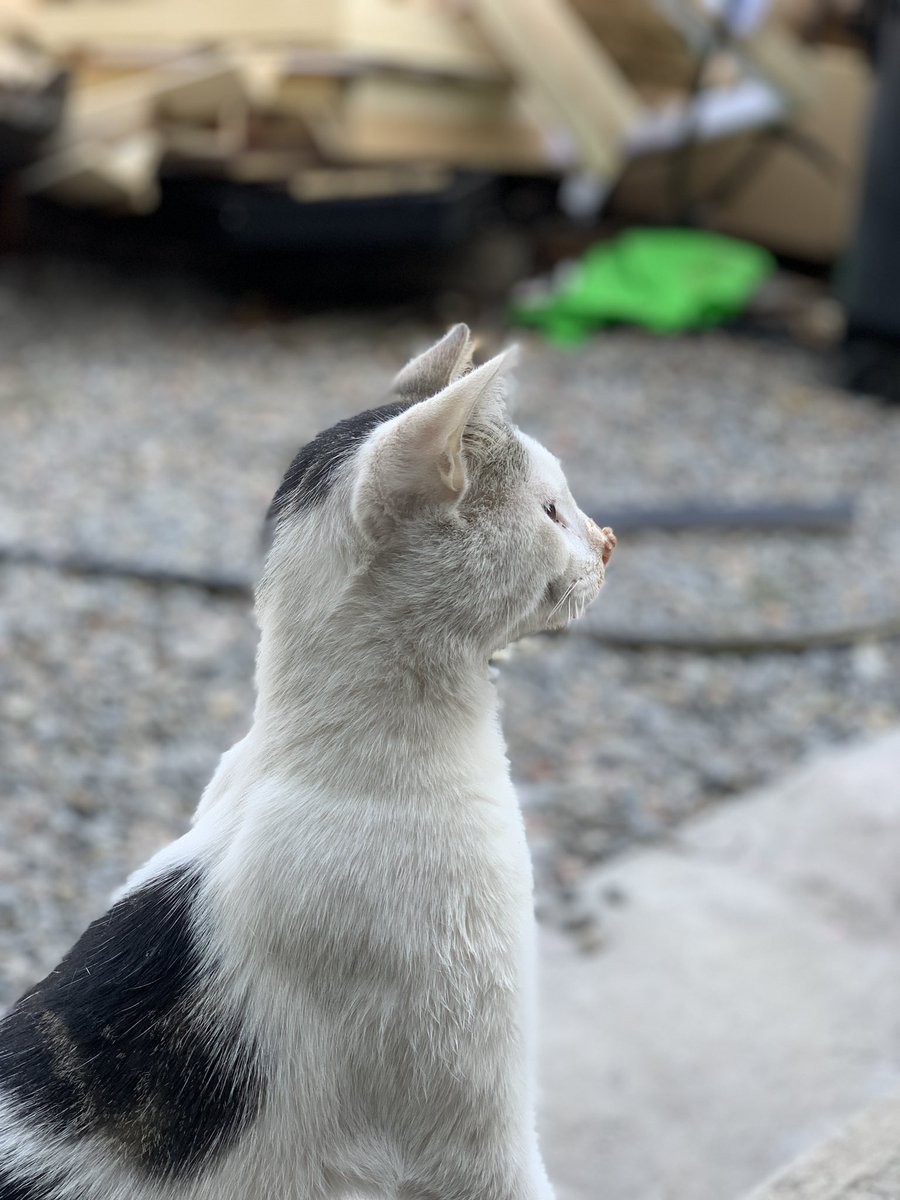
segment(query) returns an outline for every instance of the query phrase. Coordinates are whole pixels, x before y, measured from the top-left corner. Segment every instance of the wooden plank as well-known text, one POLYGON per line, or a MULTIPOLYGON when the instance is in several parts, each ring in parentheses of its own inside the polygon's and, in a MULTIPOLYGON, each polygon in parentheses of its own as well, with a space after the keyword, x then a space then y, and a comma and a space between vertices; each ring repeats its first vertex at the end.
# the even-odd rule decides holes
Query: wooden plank
POLYGON ((651 43, 644 47, 634 43, 631 38, 622 38, 614 36, 600 39, 605 50, 633 87, 639 91, 648 85, 684 90, 692 86, 696 72, 696 61, 682 49, 679 53, 672 53, 651 43))
POLYGON ((339 33, 342 11, 341 3, 305 3, 300 0, 226 0, 137 0, 74 0, 65 4, 45 4, 41 6, 36 23, 45 43, 57 49, 110 45, 186 46, 246 38, 258 41, 287 39, 318 45, 333 45, 339 33))
POLYGON ((650 0, 629 0, 628 5, 623 7, 620 0, 569 0, 571 8, 577 13, 592 32, 603 42, 612 34, 617 34, 620 38, 630 38, 634 45, 651 45, 658 49, 663 49, 671 53, 680 53, 692 57, 681 31, 668 20, 662 9, 650 0))
POLYGON ((595 42, 583 21, 560 0, 472 0, 472 10, 499 54, 519 78, 525 79, 577 141, 583 167, 607 179, 617 175, 624 157, 623 144, 625 136, 640 114, 640 104, 631 86, 601 46, 595 42))
POLYGON ((769 23, 739 42, 740 54, 761 74, 796 108, 811 108, 823 98, 825 83, 816 48, 802 43, 792 32, 769 23))
POLYGON ((464 10, 464 6, 431 0, 343 0, 343 12, 338 47, 347 54, 356 54, 387 66, 412 68, 421 71, 489 79, 506 77, 505 66, 480 28, 464 10))
POLYGON ((224 124, 211 127, 184 123, 160 123, 157 128, 162 141, 166 158, 175 157, 183 161, 189 160, 199 167, 209 164, 226 163, 242 151, 246 143, 246 122, 235 124, 224 124))
POLYGON ((431 0, 322 0, 314 3, 292 0, 168 0, 73 0, 66 4, 41 6, 38 23, 41 39, 55 50, 71 52, 80 48, 132 49, 149 47, 159 54, 167 47, 190 47, 236 41, 285 47, 292 45, 332 51, 383 65, 475 78, 501 78, 505 70, 479 28, 459 8, 431 0))
POLYGON ((76 85, 71 94, 62 125, 54 139, 54 149, 83 140, 110 142, 153 127, 161 109, 181 118, 214 120, 223 110, 233 113, 239 106, 242 88, 240 70, 233 64, 211 55, 193 55, 159 69, 130 73, 125 77, 102 85, 82 87, 76 85))
POLYGON ((370 198, 393 195, 430 194, 444 190, 452 180, 452 172, 443 169, 424 167, 386 168, 380 167, 337 168, 309 168, 297 173, 288 184, 292 196, 303 203, 328 200, 370 198))
POLYGON ((246 119, 248 99, 245 77, 240 65, 226 61, 214 62, 204 68, 199 60, 196 67, 180 68, 174 66, 163 72, 158 72, 160 86, 156 99, 157 112, 168 119, 195 122, 231 123, 246 119))
MULTIPOLYGON (((747 133, 696 146, 692 156, 688 200, 704 213, 708 227, 767 246, 780 253, 819 262, 829 262, 845 250, 852 226, 865 150, 864 127, 873 85, 872 70, 863 55, 843 47, 822 46, 816 52, 824 89, 821 103, 796 112, 788 125, 825 152, 836 169, 830 173, 789 142, 779 140, 731 192, 712 203, 709 192, 747 163, 754 137, 747 133)), ((654 154, 631 163, 612 197, 612 211, 620 216, 667 222, 677 217, 671 154, 654 154)))
POLYGON ((516 91, 505 85, 452 83, 433 79, 414 79, 402 76, 367 76, 346 83, 343 99, 336 109, 310 117, 310 129, 326 160, 363 164, 423 163, 541 172, 556 169, 543 130, 526 112, 516 91))
POLYGON ((27 169, 20 176, 20 184, 26 192, 47 194, 69 203, 109 209, 122 212, 143 213, 150 211, 158 204, 159 196, 157 173, 162 151, 161 141, 155 133, 142 132, 120 140, 113 145, 84 142, 43 159, 27 169))
POLYGON ((249 183, 287 184, 302 170, 306 167, 305 155, 303 151, 245 148, 230 156, 223 164, 223 173, 225 177, 236 182, 249 183))
POLYGON ((657 5, 646 0, 630 0, 627 7, 604 0, 569 0, 570 5, 590 29, 594 36, 631 82, 640 85, 651 83, 664 86, 687 87, 692 83, 698 60, 698 47, 685 38, 683 31, 672 24, 657 5))
POLYGON ((286 182, 302 168, 320 161, 306 121, 294 114, 270 109, 257 109, 249 112, 242 125, 212 127, 194 126, 183 123, 167 123, 160 128, 166 138, 167 165, 183 171, 188 168, 206 174, 210 173, 243 182, 286 182))
POLYGON ((58 68, 52 59, 34 46, 11 40, 7 42, 0 34, 0 86, 17 89, 24 88, 39 88, 46 85, 58 72, 58 68))
POLYGON ((280 81, 275 94, 267 107, 277 112, 302 117, 319 114, 335 107, 342 95, 342 81, 334 76, 298 75, 285 75, 280 81))
POLYGON ((38 15, 38 6, 35 0, 3 0, 0 4, 0 33, 28 34, 32 31, 38 15))
MULTIPOLYGON (((617 0, 568 0, 629 77, 642 82, 689 83, 700 53, 715 35, 709 16, 699 3, 668 4, 665 8, 651 0, 629 0, 626 8, 617 0)), ((821 79, 815 68, 814 50, 800 41, 784 23, 783 17, 777 16, 749 34, 731 43, 734 52, 781 91, 793 103, 804 106, 814 103, 821 94, 821 79)))
POLYGON ((53 150, 81 141, 102 141, 125 137, 152 127, 155 101, 159 82, 154 73, 143 72, 103 85, 81 88, 76 85, 70 92, 61 125, 53 140, 53 150))

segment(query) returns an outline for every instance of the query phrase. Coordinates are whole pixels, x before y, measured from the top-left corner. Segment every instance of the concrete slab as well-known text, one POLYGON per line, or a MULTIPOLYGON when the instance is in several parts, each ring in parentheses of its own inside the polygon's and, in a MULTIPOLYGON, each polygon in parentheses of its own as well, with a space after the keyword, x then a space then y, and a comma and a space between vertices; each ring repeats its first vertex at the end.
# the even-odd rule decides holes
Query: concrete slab
POLYGON ((817 1150, 809 1154, 748 1196, 745 1200, 896 1200, 900 1195, 900 1099, 894 1098, 867 1110, 817 1150))
POLYGON ((562 1200, 734 1200, 832 1131, 858 1109, 900 1086, 900 731, 878 741, 826 757, 773 788, 713 812, 685 829, 671 846, 646 851, 607 866, 590 880, 593 893, 616 896, 616 906, 605 906, 606 946, 594 956, 580 955, 562 933, 542 933, 543 1139, 548 1166, 562 1200))

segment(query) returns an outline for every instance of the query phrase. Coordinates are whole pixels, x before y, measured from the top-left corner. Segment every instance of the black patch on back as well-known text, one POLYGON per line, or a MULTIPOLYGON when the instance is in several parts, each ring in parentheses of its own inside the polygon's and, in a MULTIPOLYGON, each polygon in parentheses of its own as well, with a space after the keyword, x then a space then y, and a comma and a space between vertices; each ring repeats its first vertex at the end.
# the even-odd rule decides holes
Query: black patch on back
POLYGON ((37 1177, 33 1176, 29 1177, 17 1176, 4 1167, 0 1166, 0 1200, 46 1200, 52 1193, 53 1188, 61 1182, 58 1178, 49 1176, 37 1177))
POLYGON ((174 1177, 197 1171, 233 1142, 256 1115, 261 1101, 261 1081, 251 1053, 236 1064, 232 1054, 239 1038, 238 1020, 221 1016, 206 999, 215 980, 202 972, 191 919, 200 878, 195 870, 179 869, 129 894, 92 924, 54 971, 22 997, 0 1025, 0 1087, 17 1100, 37 1127, 72 1135, 97 1135, 151 1175, 174 1177))
POLYGON ((410 403, 405 400, 385 404, 341 421, 332 427, 320 433, 297 453, 273 499, 267 517, 268 521, 276 520, 286 511, 297 512, 316 506, 326 498, 340 464, 353 453, 376 427, 408 408, 410 403))

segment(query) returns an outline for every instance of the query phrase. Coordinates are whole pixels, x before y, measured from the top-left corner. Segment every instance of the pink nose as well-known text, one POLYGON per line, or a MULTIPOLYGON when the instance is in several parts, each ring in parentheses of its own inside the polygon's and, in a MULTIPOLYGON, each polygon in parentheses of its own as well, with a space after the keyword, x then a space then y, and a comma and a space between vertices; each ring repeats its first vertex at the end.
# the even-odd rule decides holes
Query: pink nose
POLYGON ((613 530, 609 527, 600 528, 592 519, 588 518, 588 535, 593 548, 601 557, 604 566, 607 565, 616 546, 617 540, 613 530))
POLYGON ((605 567, 607 565, 617 544, 617 539, 611 527, 604 527, 600 530, 600 534, 603 541, 603 547, 601 553, 602 561, 605 567))

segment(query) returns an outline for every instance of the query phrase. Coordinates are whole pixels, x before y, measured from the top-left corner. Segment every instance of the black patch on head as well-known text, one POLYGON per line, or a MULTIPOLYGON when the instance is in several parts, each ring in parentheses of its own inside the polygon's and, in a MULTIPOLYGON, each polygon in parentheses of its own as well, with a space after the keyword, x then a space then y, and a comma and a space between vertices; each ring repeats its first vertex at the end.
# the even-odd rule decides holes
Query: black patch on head
POLYGON ((238 1020, 218 1013, 208 999, 213 978, 201 971, 192 918, 199 882, 198 872, 180 868, 123 898, 89 927, 55 970, 23 997, 0 1024, 0 1088, 17 1100, 36 1127, 74 1136, 95 1135, 151 1175, 173 1178, 197 1171, 233 1142, 254 1118, 261 1102, 261 1080, 252 1052, 235 1061, 240 1032, 238 1020))
POLYGON ((46 1175, 40 1176, 28 1176, 16 1175, 0 1165, 0 1200, 46 1200, 52 1193, 54 1188, 62 1182, 59 1178, 46 1175))
POLYGON ((287 512, 299 512, 323 502, 327 496, 338 468, 362 443, 375 428, 408 408, 410 402, 406 400, 388 403, 346 419, 320 433, 297 453, 275 495, 268 512, 267 521, 276 520, 287 512))

